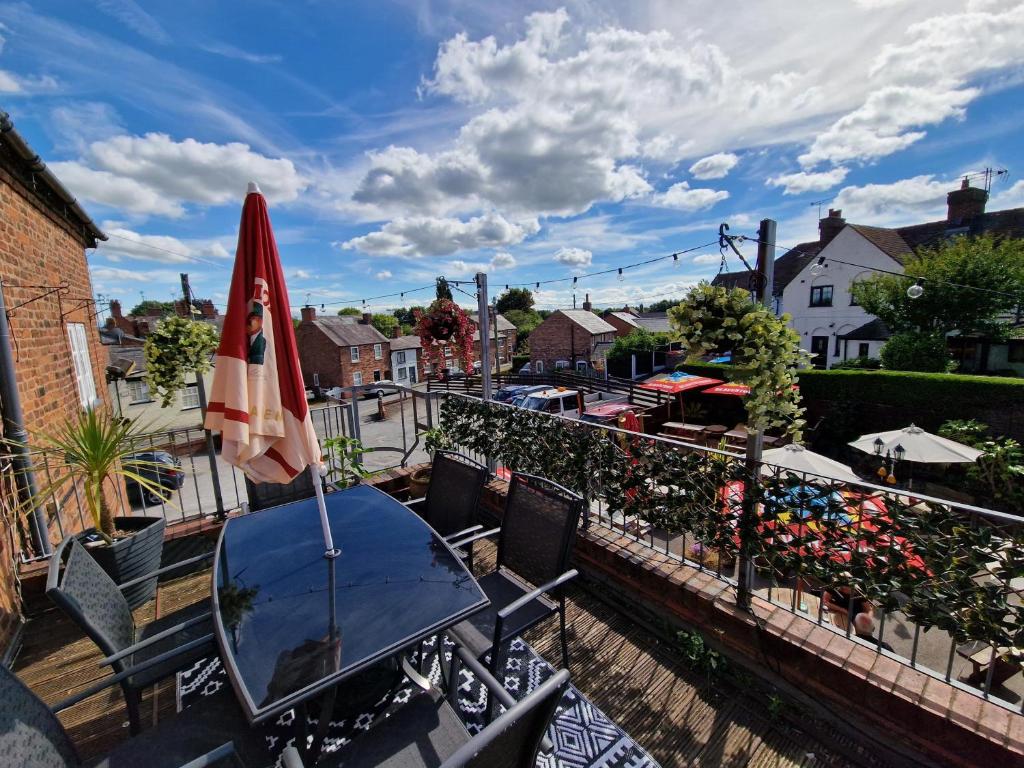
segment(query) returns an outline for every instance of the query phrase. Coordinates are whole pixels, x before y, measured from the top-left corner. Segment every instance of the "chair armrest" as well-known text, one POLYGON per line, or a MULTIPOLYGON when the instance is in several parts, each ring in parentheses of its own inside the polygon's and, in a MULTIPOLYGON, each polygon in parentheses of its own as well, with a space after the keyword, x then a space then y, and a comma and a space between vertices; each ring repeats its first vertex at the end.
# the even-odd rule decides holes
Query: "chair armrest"
POLYGON ((460 531, 443 537, 447 543, 484 529, 482 525, 475 525, 460 531))
POLYGON ((299 751, 293 746, 288 746, 282 754, 282 762, 283 768, 304 768, 299 751))
POLYGON ((242 766, 241 762, 238 758, 233 742, 228 742, 180 766, 180 768, 210 768, 226 758, 233 757, 236 765, 242 766))
POLYGON ((194 564, 206 560, 213 559, 215 552, 210 552, 169 565, 146 574, 142 576, 123 583, 118 586, 122 591, 126 589, 182 567, 194 564))
POLYGON ((178 633, 190 627, 204 622, 212 617, 212 612, 206 612, 162 631, 140 642, 127 647, 101 660, 99 666, 107 666, 157 642, 161 641, 178 633))
POLYGON ((446 539, 446 543, 453 548, 458 548, 474 542, 478 540, 488 538, 500 534, 501 530, 500 528, 495 528, 489 530, 480 532, 454 541, 446 539))
POLYGON ((517 702, 491 673, 463 646, 449 636, 456 643, 455 652, 459 658, 470 670, 507 709, 517 702))
POLYGON ((404 506, 410 507, 424 502, 426 499, 425 495, 424 497, 421 497, 413 499, 409 499, 404 502, 402 502, 404 506))
POLYGON ((577 569, 571 569, 554 579, 524 595, 511 603, 497 613, 499 623, 518 610, 539 597, 543 594, 556 588, 579 575, 577 569))
POLYGON ((164 663, 179 654, 199 647, 213 640, 214 635, 210 634, 192 641, 170 651, 160 654, 137 665, 126 669, 114 675, 103 679, 83 690, 55 704, 51 709, 55 713, 68 708, 115 684, 119 684, 132 676, 164 663))

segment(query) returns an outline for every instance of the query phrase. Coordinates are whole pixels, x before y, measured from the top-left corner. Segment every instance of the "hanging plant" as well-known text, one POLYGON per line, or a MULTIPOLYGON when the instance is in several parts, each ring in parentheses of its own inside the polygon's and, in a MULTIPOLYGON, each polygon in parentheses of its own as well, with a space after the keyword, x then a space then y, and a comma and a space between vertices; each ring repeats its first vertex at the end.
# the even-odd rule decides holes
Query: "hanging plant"
POLYGON ((797 441, 801 440, 804 423, 799 390, 795 388, 798 368, 809 363, 810 356, 800 348, 800 336, 788 325, 789 315, 776 316, 763 305, 752 302, 750 293, 742 289, 728 289, 701 283, 693 288, 682 304, 668 310, 670 321, 689 357, 728 352, 732 353, 731 382, 750 386, 750 393, 743 398, 749 425, 756 430, 782 427, 797 441))
POLYGON ((475 325, 464 310, 458 304, 448 299, 440 298, 435 300, 425 312, 415 312, 416 324, 416 332, 420 339, 425 358, 437 370, 446 367, 444 349, 446 344, 452 347, 455 357, 460 360, 463 370, 470 371, 473 363, 475 325))
POLYGON ((150 390, 159 394, 163 408, 172 405, 175 394, 185 386, 185 374, 192 372, 200 376, 210 369, 210 357, 217 348, 218 340, 216 330, 210 324, 179 317, 172 317, 161 321, 146 339, 144 347, 146 366, 145 378, 150 390))

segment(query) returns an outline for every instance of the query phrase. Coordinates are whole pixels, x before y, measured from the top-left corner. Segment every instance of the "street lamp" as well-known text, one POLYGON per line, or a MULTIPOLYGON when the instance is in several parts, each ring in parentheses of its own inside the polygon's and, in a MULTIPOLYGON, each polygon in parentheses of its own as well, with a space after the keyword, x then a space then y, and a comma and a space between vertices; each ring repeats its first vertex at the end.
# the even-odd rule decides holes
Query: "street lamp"
POLYGON ((880 456, 884 447, 884 442, 880 437, 875 439, 873 443, 874 448, 874 452, 876 456, 880 456))
POLYGON ((899 462, 903 460, 905 456, 906 452, 901 444, 897 444, 893 450, 893 455, 897 462, 899 462))

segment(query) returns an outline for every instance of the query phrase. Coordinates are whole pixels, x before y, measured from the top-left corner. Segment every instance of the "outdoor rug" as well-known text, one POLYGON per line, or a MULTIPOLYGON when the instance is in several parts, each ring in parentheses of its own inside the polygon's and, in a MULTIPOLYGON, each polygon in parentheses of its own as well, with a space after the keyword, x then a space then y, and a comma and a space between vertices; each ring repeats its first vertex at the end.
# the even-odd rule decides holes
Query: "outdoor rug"
MULTIPOLYGON (((658 763, 571 684, 558 708, 549 733, 554 749, 552 753, 538 757, 537 768, 659 768, 658 763)), ((406 679, 363 711, 332 720, 323 748, 325 752, 336 752, 371 727, 374 721, 387 716, 419 690, 406 679)), ((514 698, 519 700, 554 674, 554 669, 534 652, 528 644, 517 638, 511 644, 504 670, 504 686, 514 698)), ((177 699, 179 711, 204 696, 235 696, 219 659, 203 659, 178 674, 177 699)), ((486 699, 483 686, 463 665, 461 671, 458 701, 461 718, 471 733, 478 733, 484 725, 486 699)), ((295 739, 294 710, 289 710, 272 723, 262 726, 267 748, 267 764, 280 764, 279 755, 295 739)), ((436 649, 432 640, 425 645, 432 684, 439 687, 441 675, 436 649)), ((316 732, 316 718, 311 716, 308 732, 316 732)), ((449 644, 445 650, 446 662, 451 652, 449 644)), ((416 667, 417 657, 414 652, 410 657, 416 667)))

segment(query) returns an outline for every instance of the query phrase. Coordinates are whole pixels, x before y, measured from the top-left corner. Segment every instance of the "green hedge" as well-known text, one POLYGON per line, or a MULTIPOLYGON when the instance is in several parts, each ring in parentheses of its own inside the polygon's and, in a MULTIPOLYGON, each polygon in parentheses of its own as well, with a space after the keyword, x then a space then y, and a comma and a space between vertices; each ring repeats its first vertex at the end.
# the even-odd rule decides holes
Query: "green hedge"
MULTIPOLYGON (((799 383, 804 400, 808 403, 819 401, 850 401, 909 408, 932 407, 955 403, 958 411, 971 408, 996 409, 1024 409, 1024 379, 937 373, 928 373, 876 370, 806 370, 799 373, 799 383)), ((729 366, 706 364, 683 364, 676 367, 689 373, 728 380, 729 366)))
POLYGON ((529 355, 513 355, 512 360, 512 371, 517 374, 524 364, 529 363, 531 359, 529 355))

